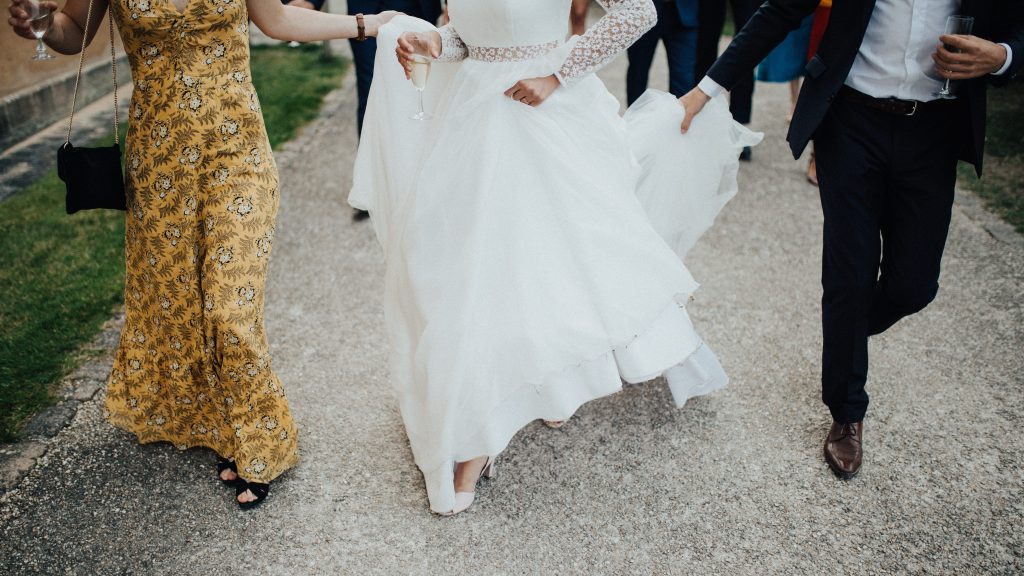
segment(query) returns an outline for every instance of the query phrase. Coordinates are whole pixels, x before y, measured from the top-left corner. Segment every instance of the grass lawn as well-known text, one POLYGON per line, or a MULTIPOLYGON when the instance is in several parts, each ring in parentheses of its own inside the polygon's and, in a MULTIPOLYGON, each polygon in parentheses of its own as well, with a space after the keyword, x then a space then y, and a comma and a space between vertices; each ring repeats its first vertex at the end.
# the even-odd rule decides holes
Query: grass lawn
MULTIPOLYGON (((109 211, 90 211, 67 216, 64 211, 64 186, 53 171, 0 205, 0 286, 5 287, 0 306, 0 442, 13 442, 24 419, 52 402, 54 384, 80 360, 78 352, 122 301, 124 229, 123 214, 109 211)), ((271 144, 276 148, 294 137, 299 128, 317 116, 324 95, 339 85, 347 64, 339 58, 324 58, 318 44, 293 48, 282 46, 253 47, 252 55, 253 80, 259 94, 271 144)))
POLYGON ((973 166, 962 163, 959 168, 959 184, 979 194, 988 208, 999 214, 1016 228, 1019 232, 1024 233, 1024 83, 1017 81, 1004 88, 989 88, 987 139, 984 163, 984 176, 980 180, 976 177, 973 166))

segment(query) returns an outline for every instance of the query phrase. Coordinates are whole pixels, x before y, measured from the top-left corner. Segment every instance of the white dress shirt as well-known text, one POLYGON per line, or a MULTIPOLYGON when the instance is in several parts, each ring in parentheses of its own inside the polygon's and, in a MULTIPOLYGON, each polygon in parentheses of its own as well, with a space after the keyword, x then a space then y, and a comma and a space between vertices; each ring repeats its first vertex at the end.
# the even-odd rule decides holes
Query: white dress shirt
POLYGON ((936 50, 948 17, 959 12, 960 0, 876 0, 864 37, 845 84, 854 89, 877 98, 893 97, 904 100, 930 101, 937 98, 933 94, 942 88, 944 80, 937 72, 932 56, 936 50))
MULTIPOLYGON (((934 93, 941 89, 944 80, 938 75, 932 56, 940 43, 939 38, 945 31, 946 18, 959 12, 960 0, 877 0, 857 56, 844 83, 854 89, 877 98, 893 97, 905 100, 930 101, 935 99, 934 93)), ((714 97, 726 90, 706 76, 697 86, 708 95, 714 97)), ((1011 64, 1012 52, 1007 44, 1002 44, 1007 53, 1006 61, 996 75, 1004 74, 1011 64)))

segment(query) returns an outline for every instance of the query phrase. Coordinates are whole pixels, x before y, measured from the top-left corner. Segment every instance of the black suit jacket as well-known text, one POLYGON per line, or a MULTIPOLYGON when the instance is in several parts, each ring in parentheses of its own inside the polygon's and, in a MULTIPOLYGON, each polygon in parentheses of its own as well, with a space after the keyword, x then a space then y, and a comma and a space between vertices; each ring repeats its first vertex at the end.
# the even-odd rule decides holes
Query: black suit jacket
MULTIPOLYGON (((807 74, 787 137, 795 158, 799 157, 824 117, 832 101, 845 82, 858 52, 874 8, 875 0, 834 0, 828 27, 817 51, 805 67, 807 74)), ((965 111, 957 121, 963 125, 964 143, 960 158, 974 164, 980 176, 984 144, 987 83, 1004 84, 1024 66, 1024 2, 1017 0, 962 0, 961 13, 975 17, 974 35, 1010 45, 1013 55, 1011 67, 1004 75, 969 80, 960 89, 960 95, 966 100, 965 111)), ((767 0, 740 32, 708 72, 708 76, 729 90, 809 15, 815 10, 820 0, 767 0)))

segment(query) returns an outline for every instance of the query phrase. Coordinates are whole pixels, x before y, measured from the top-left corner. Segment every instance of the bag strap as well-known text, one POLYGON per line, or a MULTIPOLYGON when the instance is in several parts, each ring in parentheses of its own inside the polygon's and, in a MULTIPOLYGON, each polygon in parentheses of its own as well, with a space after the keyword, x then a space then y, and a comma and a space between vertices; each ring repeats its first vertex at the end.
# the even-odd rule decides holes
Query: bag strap
MULTIPOLYGON (((80 53, 80 62, 76 78, 75 86, 65 145, 70 144, 73 121, 84 63, 85 55, 93 8, 94 0, 90 0, 85 25, 83 31, 82 47, 80 53)), ((111 65, 114 93, 114 138, 115 144, 119 144, 119 137, 118 86, 116 70, 116 60, 114 40, 114 28, 112 10, 108 10, 108 17, 110 41, 111 65)))

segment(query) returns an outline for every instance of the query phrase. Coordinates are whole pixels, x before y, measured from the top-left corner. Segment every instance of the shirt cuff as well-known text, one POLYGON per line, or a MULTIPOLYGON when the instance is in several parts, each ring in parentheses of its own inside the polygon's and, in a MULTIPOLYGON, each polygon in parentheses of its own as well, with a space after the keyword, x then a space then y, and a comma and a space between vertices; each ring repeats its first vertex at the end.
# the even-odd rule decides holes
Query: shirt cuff
POLYGON ((1004 47, 1006 51, 1006 59, 1002 67, 997 71, 992 73, 992 75, 999 76, 1005 74, 1010 67, 1012 62, 1013 53, 1011 48, 1008 44, 1004 43, 999 44, 1004 47))
MULTIPOLYGON (((726 92, 725 88, 712 79, 708 76, 705 76, 698 84, 699 89, 711 98, 715 98, 720 95, 726 92)), ((1007 60, 1009 63, 1009 56, 1007 60)))

